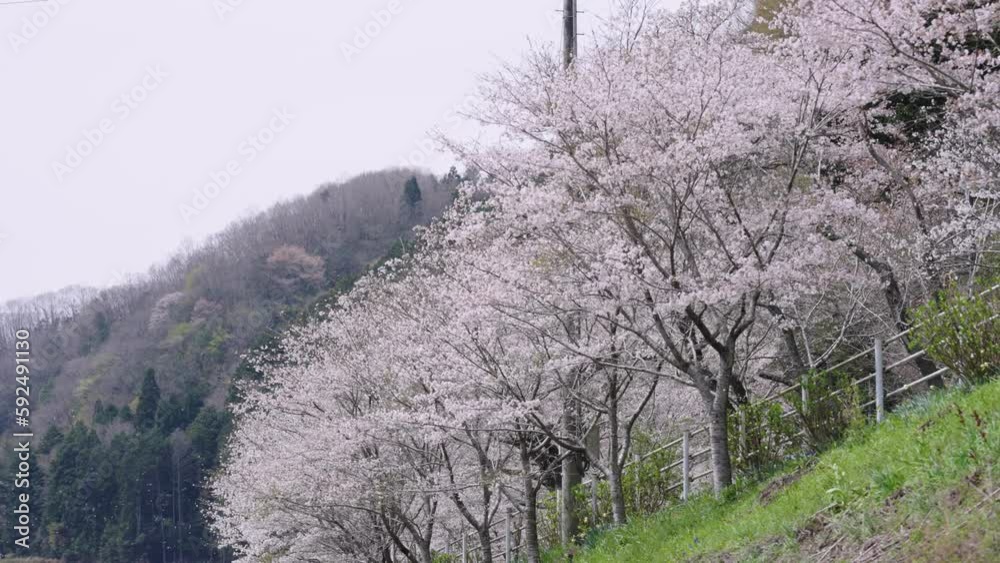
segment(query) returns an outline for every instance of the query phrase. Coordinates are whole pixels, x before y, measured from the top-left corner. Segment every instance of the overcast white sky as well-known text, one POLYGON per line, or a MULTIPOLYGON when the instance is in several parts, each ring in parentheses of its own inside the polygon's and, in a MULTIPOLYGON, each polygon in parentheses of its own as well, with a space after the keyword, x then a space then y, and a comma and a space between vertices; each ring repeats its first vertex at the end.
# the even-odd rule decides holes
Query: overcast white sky
MULTIPOLYGON (((0 302, 76 284, 103 286, 164 260, 185 241, 199 241, 241 215, 360 172, 399 165, 420 156, 428 130, 451 126, 451 113, 475 90, 477 76, 505 60, 516 60, 532 41, 559 45, 561 0, 398 0, 401 9, 380 25, 372 13, 388 9, 391 0, 52 0, 48 3, 0 6, 0 72, 4 81, 0 102, 0 302), (229 185, 206 204, 193 198, 233 161, 239 166, 229 185), (378 35, 347 58, 343 49, 366 27, 378 35), (204 210, 185 218, 180 206, 198 203, 204 210), (90 147, 96 145, 88 155, 70 155, 67 147, 90 147), (266 129, 256 147, 246 139, 266 129)), ((610 13, 609 0, 580 0, 582 34, 610 13)), ((445 154, 430 153, 425 166, 441 172, 452 162, 445 154)))

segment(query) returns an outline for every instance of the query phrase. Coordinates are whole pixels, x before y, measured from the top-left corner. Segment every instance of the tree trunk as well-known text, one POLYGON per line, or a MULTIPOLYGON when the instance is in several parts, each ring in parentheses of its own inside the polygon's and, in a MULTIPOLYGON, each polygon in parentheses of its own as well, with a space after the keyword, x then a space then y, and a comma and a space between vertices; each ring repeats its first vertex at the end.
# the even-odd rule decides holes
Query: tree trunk
POLYGON ((528 563, 540 563, 540 552, 538 540, 537 520, 537 489, 531 475, 532 469, 527 445, 523 439, 520 443, 520 454, 523 477, 523 484, 525 499, 525 526, 524 530, 525 542, 525 553, 528 563))
POLYGON ((432 502, 430 495, 424 495, 424 511, 429 516, 422 534, 416 534, 421 537, 416 538, 419 544, 420 550, 420 556, 425 563, 433 563, 432 539, 434 531, 436 508, 436 503, 432 502))
MULTIPOLYGON (((895 328, 901 332, 908 330, 911 326, 911 316, 900 288, 893 274, 885 290, 887 304, 894 317, 895 328)), ((937 370, 935 363, 926 356, 922 356, 914 361, 922 376, 929 376, 937 370)), ((916 351, 909 336, 905 336, 900 340, 906 351, 912 353, 916 351)), ((944 381, 942 376, 938 376, 928 381, 929 385, 935 387, 944 387, 944 381)))
POLYGON ((418 541, 419 552, 420 558, 422 563, 433 563, 434 559, 430 541, 418 541))
POLYGON ((183 526, 183 498, 181 485, 182 483, 180 465, 182 460, 178 457, 176 464, 176 493, 175 504, 177 508, 177 514, 175 519, 176 541, 176 549, 175 558, 180 563, 184 563, 183 526))
POLYGON ((162 496, 163 494, 162 483, 159 468, 157 468, 156 485, 156 514, 159 520, 160 530, 161 562, 167 562, 167 545, 168 539, 164 521, 162 496))
MULTIPOLYGON (((922 376, 928 376, 935 372, 938 368, 934 361, 926 355, 924 355, 914 360, 922 376)), ((940 388, 944 388, 944 381, 943 376, 939 375, 927 381, 927 384, 932 387, 940 388)), ((904 338, 903 343, 906 349, 911 353, 915 352, 912 342, 909 338, 904 338)))
POLYGON ((727 411, 724 407, 713 411, 711 415, 710 430, 711 452, 713 468, 713 482, 715 494, 720 495, 723 489, 729 486, 732 482, 732 472, 730 454, 728 447, 727 411))
MULTIPOLYGON (((619 430, 617 388, 612 388, 610 394, 608 413, 609 451, 607 463, 612 509, 613 523, 617 526, 625 525, 627 518, 622 479, 623 467, 625 460, 621 459, 621 448, 619 430)), ((613 385, 618 384, 613 379, 613 385)))
POLYGON ((709 404, 710 426, 710 443, 713 471, 713 485, 716 496, 720 495, 725 488, 732 484, 732 470, 730 453, 728 445, 728 386, 723 384, 717 386, 716 395, 709 404))
MULTIPOLYGON (((883 285, 885 298, 896 328, 901 332, 910 329, 910 313, 905 301, 904 295, 894 270, 888 263, 882 261, 868 253, 866 249, 854 243, 848 243, 848 247, 856 257, 878 274, 883 285)), ((925 356, 915 361, 923 376, 931 375, 936 369, 935 364, 925 356)), ((836 242, 843 240, 830 227, 820 228, 820 233, 829 240, 836 242)), ((944 382, 942 377, 937 377, 927 382, 932 386, 942 387, 944 382)), ((903 337, 902 342, 907 351, 912 351, 908 338, 903 337)), ((935 288, 940 286, 935 276, 931 276, 935 288)), ((925 268, 933 269, 925 263, 925 268)))
POLYGON ((493 562, 492 549, 492 545, 489 527, 484 522, 484 525, 476 531, 479 538, 483 556, 481 560, 485 562, 493 562))
POLYGON ((620 465, 613 461, 610 465, 608 475, 611 498, 613 522, 617 526, 623 525, 627 522, 627 518, 622 479, 623 472, 620 465))
MULTIPOLYGON (((562 545, 569 547, 578 533, 579 524, 576 512, 574 490, 582 481, 582 469, 579 454, 565 450, 561 468, 561 496, 562 502, 559 508, 560 518, 560 529, 562 545)), ((570 439, 578 437, 576 408, 573 401, 567 400, 564 405, 563 416, 563 433, 565 438, 570 439)))

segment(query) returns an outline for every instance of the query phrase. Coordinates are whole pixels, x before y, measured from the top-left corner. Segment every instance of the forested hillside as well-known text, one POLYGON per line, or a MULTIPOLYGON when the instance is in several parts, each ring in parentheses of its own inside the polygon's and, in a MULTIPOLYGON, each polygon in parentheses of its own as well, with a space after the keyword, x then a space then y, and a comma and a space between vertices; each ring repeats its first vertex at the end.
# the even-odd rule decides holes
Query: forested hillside
MULTIPOLYGON (((35 500, 33 553, 63 558, 67 561, 135 562, 228 561, 228 551, 217 549, 205 526, 204 482, 220 460, 220 450, 231 425, 226 403, 235 399, 231 383, 249 372, 241 356, 312 313, 317 306, 351 285, 358 275, 381 258, 405 252, 415 226, 427 223, 451 203, 460 178, 456 170, 441 180, 423 172, 400 169, 362 175, 344 183, 324 185, 308 196, 284 202, 263 213, 242 219, 196 248, 187 249, 144 275, 105 289, 72 288, 57 293, 5 304, 0 310, 0 338, 10 338, 18 329, 30 329, 34 345, 32 430, 41 438, 33 459, 32 488, 35 500)), ((0 342, 0 377, 13 381, 12 342, 0 342)), ((12 545, 10 520, 2 525, 4 545, 12 545)), ((6 435, 13 411, 3 410, 0 425, 6 435)), ((3 495, 13 507, 11 484, 5 481, 3 495)), ((2 389, 4 400, 14 404, 11 385, 2 389)))

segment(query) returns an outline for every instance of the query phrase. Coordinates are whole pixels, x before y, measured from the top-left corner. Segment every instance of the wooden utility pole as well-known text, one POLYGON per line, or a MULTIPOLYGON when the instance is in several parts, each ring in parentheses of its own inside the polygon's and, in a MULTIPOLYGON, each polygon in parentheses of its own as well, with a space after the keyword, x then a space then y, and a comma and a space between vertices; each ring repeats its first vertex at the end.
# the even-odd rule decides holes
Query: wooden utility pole
POLYGON ((564 67, 569 68, 577 56, 578 20, 577 0, 564 0, 563 18, 564 50, 564 67))

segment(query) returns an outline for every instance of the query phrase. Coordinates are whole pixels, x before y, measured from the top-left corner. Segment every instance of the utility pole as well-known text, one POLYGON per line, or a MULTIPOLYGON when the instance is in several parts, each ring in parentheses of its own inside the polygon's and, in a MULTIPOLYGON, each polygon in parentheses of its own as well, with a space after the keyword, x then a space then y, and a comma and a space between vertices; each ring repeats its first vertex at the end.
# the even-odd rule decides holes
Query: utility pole
MULTIPOLYGON (((576 513, 574 490, 582 481, 582 460, 580 454, 561 446, 562 461, 561 467, 561 494, 557 494, 558 525, 562 545, 567 548, 572 544, 579 531, 579 523, 576 513)), ((564 48, 564 67, 569 70, 577 57, 578 19, 577 0, 564 0, 563 18, 564 48)), ((564 390, 561 428, 564 439, 572 441, 582 438, 580 426, 581 415, 579 402, 572 397, 572 393, 576 386, 577 375, 573 376, 572 390, 564 390)))
POLYGON ((563 18, 564 50, 564 67, 569 68, 577 56, 578 51, 577 47, 578 37, 578 19, 577 0, 564 0, 563 18))

